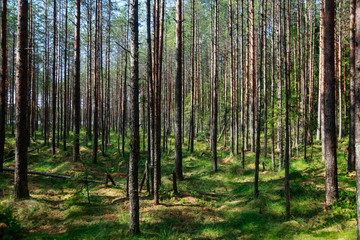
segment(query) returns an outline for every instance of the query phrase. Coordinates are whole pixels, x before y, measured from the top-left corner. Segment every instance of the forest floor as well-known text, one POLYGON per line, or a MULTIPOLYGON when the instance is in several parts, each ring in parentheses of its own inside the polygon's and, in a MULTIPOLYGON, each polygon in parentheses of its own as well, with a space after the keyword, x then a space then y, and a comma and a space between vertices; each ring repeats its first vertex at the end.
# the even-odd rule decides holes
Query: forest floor
MULTIPOLYGON (((152 197, 147 195, 144 189, 140 195, 140 220, 141 234, 134 239, 356 239, 355 173, 346 173, 346 155, 347 140, 339 141, 338 158, 339 199, 330 209, 324 211, 325 190, 324 165, 321 159, 321 143, 315 141, 312 160, 304 161, 303 156, 303 149, 300 149, 300 157, 296 157, 296 149, 293 150, 293 156, 290 161, 291 218, 288 222, 285 218, 284 179, 284 171, 271 171, 271 154, 265 160, 262 153, 260 161, 265 161, 265 171, 260 171, 259 198, 254 198, 254 167, 255 155, 247 150, 245 170, 241 168, 240 156, 231 156, 229 149, 219 146, 219 172, 213 173, 209 143, 199 141, 195 143, 195 152, 190 154, 185 143, 183 167, 185 180, 178 183, 179 196, 172 193, 172 174, 174 163, 174 146, 162 153, 162 172, 161 205, 154 206, 152 197)), ((29 175, 30 200, 14 202, 13 191, 13 172, 0 173, 0 201, 1 209, 10 208, 24 231, 23 239, 132 239, 128 234, 128 210, 129 204, 126 195, 126 178, 115 178, 117 186, 89 182, 90 204, 89 204, 85 185, 75 180, 67 180, 34 175, 29 175)), ((72 149, 70 143, 66 151, 62 151, 62 144, 53 157, 50 146, 44 146, 40 138, 36 144, 32 143, 29 149, 34 149, 40 146, 38 150, 29 153, 29 170, 75 176, 83 179, 84 175, 103 181, 106 172, 113 173, 126 173, 128 153, 123 157, 117 151, 117 144, 110 145, 104 157, 99 151, 98 164, 91 164, 91 145, 81 147, 81 163, 72 163, 72 149)), ((14 153, 14 138, 7 136, 6 146, 8 157, 14 153)), ((147 156, 142 147, 139 175, 140 181, 142 177, 147 156)), ((14 159, 5 162, 5 167, 14 168, 14 159)))

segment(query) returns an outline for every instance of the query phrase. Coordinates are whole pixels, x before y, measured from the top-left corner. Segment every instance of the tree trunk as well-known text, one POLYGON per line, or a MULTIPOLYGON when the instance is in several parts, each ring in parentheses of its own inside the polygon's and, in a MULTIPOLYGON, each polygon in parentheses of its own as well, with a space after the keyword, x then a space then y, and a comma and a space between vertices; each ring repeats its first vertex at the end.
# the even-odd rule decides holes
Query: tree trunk
POLYGON ((27 178, 27 159, 28 137, 27 121, 28 99, 28 48, 28 0, 18 0, 17 37, 17 52, 16 61, 17 65, 16 78, 16 91, 17 95, 16 100, 16 135, 15 158, 15 168, 14 183, 15 199, 18 200, 29 197, 28 183, 27 178))
POLYGON ((140 146, 139 127, 139 63, 138 58, 139 54, 138 33, 138 0, 131 0, 130 10, 131 14, 130 24, 131 32, 131 46, 130 69, 131 78, 130 87, 130 105, 131 103, 130 122, 131 137, 130 148, 129 173, 129 200, 130 204, 129 211, 130 218, 129 219, 129 228, 131 234, 136 235, 140 233, 139 222, 139 208, 138 185, 138 166, 140 146))
MULTIPOLYGON (((353 74, 354 88, 354 111, 355 115, 353 115, 353 119, 355 127, 354 145, 355 153, 354 151, 356 162, 356 188, 357 210, 357 227, 358 239, 360 239, 360 225, 359 221, 360 217, 360 160, 359 162, 360 156, 360 146, 359 148, 360 142, 360 46, 359 48, 360 40, 360 1, 357 0, 355 4, 352 0, 351 3, 351 8, 355 8, 354 10, 352 9, 355 14, 355 37, 354 35, 355 40, 354 42, 350 41, 350 43, 355 43, 355 66, 353 74)), ((351 19, 353 20, 354 15, 351 19)))
POLYGON ((283 144, 282 113, 282 88, 281 67, 281 33, 282 35, 281 28, 281 13, 280 6, 281 2, 282 1, 278 0, 277 5, 277 58, 277 101, 278 99, 277 105, 278 109, 277 110, 277 126, 278 142, 277 142, 279 149, 279 170, 281 170, 283 166, 283 144))
MULTIPOLYGON (((63 142, 63 150, 66 151, 66 146, 67 130, 66 132, 67 126, 67 81, 67 73, 66 75, 67 67, 67 42, 68 22, 68 0, 66 0, 65 11, 65 38, 64 47, 65 45, 64 52, 64 84, 63 82, 64 88, 64 101, 63 103, 64 113, 63 117, 64 121, 63 142)), ((89 107, 90 104, 86 106, 89 107)))
POLYGON ((75 115, 74 116, 74 130, 73 151, 73 161, 76 162, 80 161, 79 148, 80 120, 81 122, 80 109, 80 54, 80 0, 76 0, 75 5, 76 5, 75 14, 75 34, 74 57, 74 83, 73 102, 75 115))
POLYGON ((283 44, 284 58, 285 86, 285 145, 284 161, 285 177, 285 181, 284 185, 285 189, 286 207, 286 218, 289 219, 290 217, 290 187, 289 182, 290 178, 289 173, 289 150, 290 146, 289 115, 290 107, 289 109, 290 87, 290 73, 291 75, 290 68, 290 42, 291 38, 290 33, 290 0, 287 0, 287 9, 284 1, 283 6, 283 11, 284 27, 284 31, 286 28, 286 34, 284 34, 284 40, 283 44))
POLYGON ((264 40, 264 34, 266 37, 265 21, 264 19, 266 14, 264 14, 264 7, 266 7, 263 0, 261 7, 261 24, 259 24, 260 34, 260 60, 259 58, 260 66, 260 70, 257 82, 257 91, 259 94, 259 96, 257 96, 257 106, 256 123, 257 121, 256 128, 256 150, 255 167, 254 188, 254 194, 256 198, 259 196, 258 181, 259 183, 259 162, 261 147, 260 139, 261 119, 262 100, 261 96, 262 80, 261 82, 263 75, 263 65, 262 67, 264 54, 263 48, 264 40))
POLYGON ((153 24, 154 28, 154 47, 153 56, 154 54, 153 64, 154 104, 154 205, 159 205, 159 191, 161 184, 161 91, 162 69, 163 43, 164 21, 164 0, 154 0, 154 20, 153 24))
POLYGON ((100 56, 100 32, 99 27, 100 29, 99 19, 101 16, 99 12, 99 0, 96 0, 95 7, 95 52, 94 61, 95 59, 94 68, 94 117, 93 136, 94 134, 93 141, 93 146, 92 161, 95 165, 97 163, 98 141, 98 136, 99 132, 98 128, 99 116, 99 91, 100 83, 99 85, 100 77, 100 56))
POLYGON ((181 120, 182 114, 182 50, 183 46, 182 39, 182 0, 177 0, 176 5, 176 34, 177 32, 176 39, 176 68, 175 91, 175 170, 176 178, 180 180, 183 179, 182 164, 182 136, 181 138, 182 130, 182 118, 181 120))
POLYGON ((250 89, 249 104, 250 108, 249 121, 250 139, 251 143, 251 151, 255 153, 255 110, 256 80, 255 74, 256 70, 255 59, 256 55, 255 48, 254 16, 254 1, 249 1, 249 27, 249 63, 249 77, 250 89))
POLYGON ((322 135, 322 144, 323 158, 325 162, 326 180, 326 206, 330 206, 338 196, 337 166, 336 148, 337 147, 335 116, 335 94, 334 53, 334 49, 335 10, 335 5, 334 0, 325 0, 324 11, 324 19, 323 24, 325 32, 324 37, 324 42, 326 43, 324 46, 324 97, 323 101, 324 113, 324 131, 322 135))
POLYGON ((48 16, 47 12, 48 8, 47 9, 48 0, 45 0, 45 31, 44 58, 44 71, 43 69, 44 75, 43 83, 44 87, 43 99, 44 105, 43 109, 44 121, 43 125, 44 133, 44 144, 47 145, 48 143, 48 84, 48 41, 49 43, 48 36, 48 16))
POLYGON ((218 0, 215 0, 215 25, 213 33, 213 46, 214 50, 213 65, 213 83, 212 81, 213 87, 213 112, 212 116, 211 135, 211 146, 213 153, 213 171, 216 172, 217 170, 217 131, 218 125, 217 127, 218 115, 218 23, 219 17, 218 12, 219 14, 218 5, 218 0))
POLYGON ((4 149, 6 129, 5 130, 6 125, 6 121, 7 97, 7 58, 7 0, 1 0, 1 34, 0 38, 1 44, 0 55, 1 59, 0 78, 0 173, 3 169, 4 153, 4 149))
POLYGON ((54 16, 53 17, 53 67, 52 78, 53 76, 52 83, 52 152, 53 156, 55 154, 56 134, 56 97, 57 99, 56 92, 56 87, 57 89, 56 82, 56 33, 56 28, 57 30, 56 22, 57 18, 56 13, 57 13, 56 4, 57 0, 54 0, 54 7, 53 12, 54 16))
POLYGON ((355 37, 355 24, 356 0, 350 0, 350 41, 349 39, 350 45, 350 54, 349 58, 350 72, 350 109, 349 116, 350 120, 349 129, 349 145, 348 156, 347 171, 352 173, 355 169, 355 121, 355 66, 355 53, 356 49, 355 48, 356 44, 355 37))
POLYGON ((272 170, 275 171, 275 130, 274 126, 275 106, 275 62, 274 58, 275 54, 275 47, 274 49, 275 41, 275 35, 276 37, 275 30, 275 10, 276 0, 273 0, 272 5, 272 34, 271 55, 271 143, 272 161, 271 159, 272 165, 272 170))

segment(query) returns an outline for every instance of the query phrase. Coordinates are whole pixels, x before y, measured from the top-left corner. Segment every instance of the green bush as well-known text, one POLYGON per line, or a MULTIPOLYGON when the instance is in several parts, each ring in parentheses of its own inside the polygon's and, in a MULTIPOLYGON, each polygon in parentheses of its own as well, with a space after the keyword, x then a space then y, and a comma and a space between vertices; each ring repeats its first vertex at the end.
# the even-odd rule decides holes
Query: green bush
POLYGON ((19 223, 15 217, 14 217, 12 209, 8 207, 7 208, 1 205, 0 206, 0 239, 17 239, 21 238, 21 228, 19 223))

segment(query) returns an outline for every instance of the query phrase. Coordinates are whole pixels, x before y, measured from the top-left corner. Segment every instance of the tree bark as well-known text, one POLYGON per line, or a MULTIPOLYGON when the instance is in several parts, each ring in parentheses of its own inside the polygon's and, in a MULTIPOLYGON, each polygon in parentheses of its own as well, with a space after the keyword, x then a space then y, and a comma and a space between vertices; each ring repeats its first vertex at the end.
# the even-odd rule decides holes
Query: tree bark
POLYGON ((6 124, 6 120, 7 98, 7 75, 8 77, 7 70, 7 0, 1 0, 1 34, 0 38, 1 44, 0 55, 1 59, 0 78, 0 173, 3 169, 4 153, 4 149, 6 129, 5 130, 6 124))
POLYGON ((181 120, 182 114, 182 50, 183 46, 182 39, 182 0, 177 0, 176 5, 176 34, 177 32, 176 39, 176 68, 175 91, 175 170, 176 178, 180 180, 184 179, 183 178, 182 165, 182 118, 181 120))
POLYGON ((80 161, 79 147, 80 123, 81 119, 80 110, 80 73, 80 0, 76 0, 75 5, 76 5, 75 12, 75 34, 74 57, 74 87, 73 96, 74 110, 75 114, 74 117, 74 130, 73 151, 73 161, 76 162, 80 161))
POLYGON ((217 131, 218 125, 217 127, 218 115, 218 23, 219 19, 218 0, 215 0, 215 24, 213 34, 213 46, 214 50, 213 65, 213 83, 212 81, 213 89, 213 112, 212 116, 211 135, 211 146, 213 153, 213 171, 216 172, 217 170, 217 131))
POLYGON ((335 4, 334 0, 324 0, 324 28, 325 32, 324 37, 324 79, 324 97, 323 101, 324 113, 324 133, 322 137, 322 144, 323 158, 325 162, 326 180, 326 206, 330 206, 338 196, 337 166, 336 148, 337 147, 335 116, 335 86, 334 47, 335 11, 335 4))
POLYGON ((348 156, 347 171, 350 172, 355 171, 355 121, 355 65, 355 53, 356 49, 355 48, 356 44, 355 35, 355 15, 357 6, 356 5, 356 0, 350 0, 350 41, 349 39, 350 45, 350 54, 349 58, 350 72, 350 109, 349 116, 350 120, 349 127, 349 145, 348 156))
POLYGON ((249 60, 249 77, 250 89, 249 104, 250 108, 249 121, 250 139, 251 143, 251 151, 255 153, 255 106, 256 84, 256 79, 255 74, 256 70, 255 61, 256 54, 255 52, 254 19, 254 1, 249 1, 249 27, 249 60))
POLYGON ((130 128, 131 132, 130 149, 129 172, 129 200, 130 204, 129 211, 130 218, 129 219, 129 227, 131 235, 136 235, 140 233, 139 220, 139 208, 138 185, 138 166, 140 146, 139 127, 139 65, 138 58, 139 54, 138 33, 138 0, 131 0, 130 10, 131 14, 130 22, 131 34, 131 46, 130 69, 131 78, 130 87, 131 91, 130 92, 131 109, 130 116, 130 128))
POLYGON ((356 2, 351 1, 353 10, 354 15, 355 19, 355 37, 354 35, 355 41, 352 43, 355 43, 355 65, 353 79, 354 83, 353 88, 354 86, 354 114, 352 119, 354 122, 355 128, 354 141, 354 145, 355 153, 354 151, 356 162, 356 188, 357 210, 357 239, 360 239, 360 221, 359 223, 360 215, 360 160, 359 162, 360 156, 360 97, 360 39, 360 1, 356 0, 356 2))
MULTIPOLYGON (((66 151, 66 147, 67 131, 66 132, 67 126, 67 93, 67 73, 66 75, 67 67, 67 46, 68 42, 67 42, 68 22, 68 0, 66 0, 65 11, 65 31, 64 50, 64 84, 64 100, 63 104, 64 112, 63 118, 64 120, 63 125, 64 123, 63 140, 63 150, 66 151)), ((86 106, 89 107, 89 106, 91 103, 90 104, 86 106)))
POLYGON ((28 52, 27 48, 28 40, 28 0, 18 0, 17 37, 17 53, 16 57, 17 61, 16 80, 16 91, 17 95, 16 100, 16 135, 15 158, 15 170, 14 181, 15 199, 18 200, 29 197, 28 183, 27 178, 27 159, 28 137, 27 121, 28 99, 28 52))
POLYGON ((53 13, 54 14, 53 19, 53 67, 52 78, 53 76, 52 83, 52 152, 53 156, 55 154, 56 136, 56 100, 57 96, 56 91, 57 86, 56 85, 56 36, 56 32, 57 28, 56 23, 57 19, 56 12, 57 14, 56 4, 57 0, 54 0, 54 4, 53 13))

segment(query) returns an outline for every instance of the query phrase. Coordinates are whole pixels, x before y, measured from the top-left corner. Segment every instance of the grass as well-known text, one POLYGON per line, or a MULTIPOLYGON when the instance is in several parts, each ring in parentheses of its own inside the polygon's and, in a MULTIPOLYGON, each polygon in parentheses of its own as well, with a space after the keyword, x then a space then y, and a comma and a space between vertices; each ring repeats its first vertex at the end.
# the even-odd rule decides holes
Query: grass
MULTIPOLYGON (((0 205, 12 209, 14 215, 18 220, 25 234, 24 239, 356 239, 355 175, 346 173, 346 151, 347 141, 339 141, 338 161, 340 198, 328 212, 323 210, 325 200, 324 183, 324 164, 321 159, 321 143, 316 141, 313 150, 313 159, 303 160, 301 150, 298 158, 295 148, 290 162, 291 218, 288 222, 285 218, 284 171, 271 171, 271 155, 264 159, 262 155, 260 161, 265 163, 265 171, 260 171, 260 197, 256 200, 253 195, 254 167, 255 155, 247 150, 245 160, 247 165, 242 170, 239 156, 231 156, 227 148, 219 147, 219 171, 213 174, 209 144, 201 141, 195 142, 195 153, 189 153, 184 143, 183 162, 185 180, 178 183, 179 195, 171 193, 174 156, 173 148, 162 152, 162 172, 161 205, 153 206, 153 199, 143 191, 140 195, 140 211, 141 235, 134 238, 128 235, 128 210, 129 204, 126 198, 125 179, 114 179, 119 185, 115 187, 92 183, 89 186, 91 204, 88 204, 85 188, 80 182, 29 175, 30 199, 18 202, 13 200, 13 173, 5 172, 0 175, 0 205), (203 191, 229 195, 204 195, 203 191)), ((72 163, 72 151, 70 142, 67 151, 63 151, 61 144, 55 155, 51 156, 51 147, 42 145, 42 138, 38 136, 37 144, 32 143, 31 149, 41 146, 39 150, 29 153, 29 170, 77 176, 88 172, 90 178, 103 179, 105 172, 114 173, 127 171, 128 152, 123 157, 117 151, 117 145, 115 135, 104 157, 99 151, 98 164, 91 164, 92 145, 81 146, 81 163, 72 163)), ((14 138, 8 135, 6 149, 9 157, 14 151, 14 138)), ((141 179, 147 155, 142 147, 139 175, 141 179)), ((5 162, 5 167, 14 167, 13 159, 5 162)), ((86 133, 82 132, 81 139, 86 133)), ((126 147, 128 151, 128 141, 126 147)))

